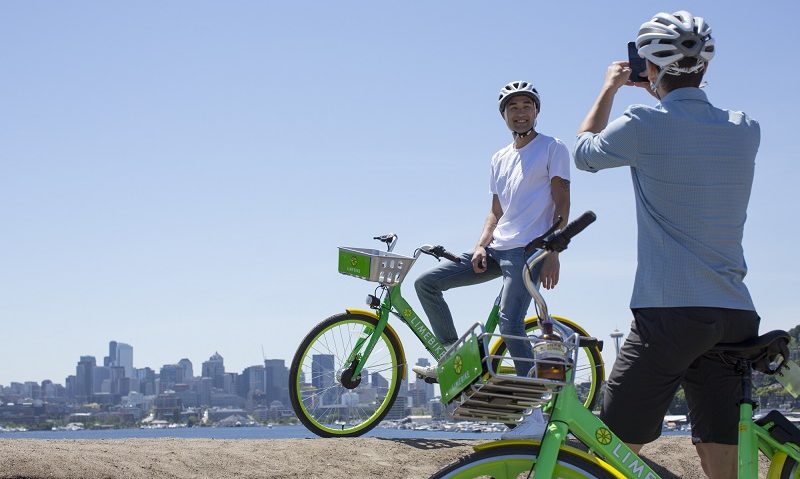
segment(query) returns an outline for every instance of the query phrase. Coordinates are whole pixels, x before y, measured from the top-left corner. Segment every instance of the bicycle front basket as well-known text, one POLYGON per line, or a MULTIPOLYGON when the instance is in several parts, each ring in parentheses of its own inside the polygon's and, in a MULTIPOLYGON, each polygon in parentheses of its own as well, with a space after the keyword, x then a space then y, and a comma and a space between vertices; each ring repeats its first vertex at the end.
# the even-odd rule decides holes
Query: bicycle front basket
POLYGON ((369 281, 388 285, 400 283, 404 280, 405 276, 415 261, 415 258, 378 250, 349 247, 339 247, 339 273, 360 278, 369 281))

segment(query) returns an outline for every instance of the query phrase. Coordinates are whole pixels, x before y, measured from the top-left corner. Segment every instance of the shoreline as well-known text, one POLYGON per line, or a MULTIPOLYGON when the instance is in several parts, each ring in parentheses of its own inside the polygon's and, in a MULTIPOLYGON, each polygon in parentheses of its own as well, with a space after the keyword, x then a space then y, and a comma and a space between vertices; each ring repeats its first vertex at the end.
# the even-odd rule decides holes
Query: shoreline
MULTIPOLYGON (((95 440, 55 439, 9 439, 0 437, 0 479, 158 479, 310 478, 341 479, 425 479, 448 464, 472 452, 472 446, 489 441, 453 439, 386 439, 382 438, 298 439, 117 439, 95 440)), ((705 479, 689 436, 665 436, 644 447, 642 454, 663 478, 705 479)), ((762 474, 766 473, 765 462, 761 461, 762 474)))

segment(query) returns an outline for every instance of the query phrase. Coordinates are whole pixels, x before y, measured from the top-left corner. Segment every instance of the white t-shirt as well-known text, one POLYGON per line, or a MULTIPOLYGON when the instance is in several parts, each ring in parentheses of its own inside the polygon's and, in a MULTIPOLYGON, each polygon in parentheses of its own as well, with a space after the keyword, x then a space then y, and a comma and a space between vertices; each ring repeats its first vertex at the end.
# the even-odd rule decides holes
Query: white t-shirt
POLYGON ((552 226, 555 206, 551 193, 550 181, 555 177, 570 180, 570 158, 568 149, 559 139, 539 134, 529 143, 521 149, 516 149, 513 143, 495 153, 491 161, 491 175, 490 188, 492 193, 498 196, 503 212, 494 231, 490 247, 500 250, 505 250, 524 246, 552 226))

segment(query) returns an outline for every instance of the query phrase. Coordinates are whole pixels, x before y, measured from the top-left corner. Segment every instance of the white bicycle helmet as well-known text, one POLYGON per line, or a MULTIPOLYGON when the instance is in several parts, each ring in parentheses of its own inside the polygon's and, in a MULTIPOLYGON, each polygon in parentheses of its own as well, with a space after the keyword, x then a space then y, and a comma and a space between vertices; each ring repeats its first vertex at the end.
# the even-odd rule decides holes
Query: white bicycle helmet
POLYGON ((639 55, 662 69, 667 68, 671 74, 692 73, 701 70, 707 62, 713 58, 715 52, 713 39, 711 35, 711 28, 702 17, 696 17, 686 11, 679 11, 672 14, 662 12, 657 14, 649 21, 641 25, 636 42, 639 55), (678 68, 675 64, 684 58, 697 58, 697 64, 687 68, 678 68))
POLYGON ((540 97, 538 92, 531 83, 523 81, 512 81, 503 87, 500 92, 498 100, 498 104, 499 110, 502 115, 506 105, 512 96, 522 94, 531 97, 536 105, 537 111, 540 111, 540 97))

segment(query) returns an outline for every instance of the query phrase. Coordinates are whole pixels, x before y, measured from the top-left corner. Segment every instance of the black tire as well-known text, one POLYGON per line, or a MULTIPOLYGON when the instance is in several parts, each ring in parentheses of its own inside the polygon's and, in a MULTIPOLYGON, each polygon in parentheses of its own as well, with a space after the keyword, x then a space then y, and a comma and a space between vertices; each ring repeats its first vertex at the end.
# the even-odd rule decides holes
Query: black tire
MULTIPOLYGON (((471 454, 448 466, 434 474, 430 479, 510 479, 527 478, 537 459, 540 445, 536 443, 528 445, 514 444, 494 447, 471 454)), ((560 449, 555 477, 567 479, 588 478, 605 479, 616 477, 598 464, 569 449, 560 449)))
POLYGON ((374 329, 377 324, 376 317, 361 313, 341 313, 324 320, 312 329, 301 343, 293 359, 289 373, 289 392, 292 406, 298 418, 311 431, 321 437, 353 437, 362 435, 376 426, 389 412, 396 398, 405 374, 405 360, 399 339, 391 328, 386 327, 370 355, 364 369, 369 373, 358 378, 350 378, 347 369, 352 364, 345 364, 357 339, 374 329))
MULTIPOLYGON (((578 357, 578 363, 575 369, 575 384, 578 395, 586 408, 592 410, 595 406, 604 377, 604 364, 601 353, 598 347, 582 347, 578 357)), ((562 317, 554 317, 560 322, 582 336, 590 335, 577 323, 562 317)), ((526 332, 530 334, 540 329, 537 317, 533 316, 525 319, 526 332)), ((506 344, 501 340, 491 345, 492 355, 503 355, 506 351, 506 344)), ((513 363, 509 360, 503 360, 503 366, 513 369, 513 363)), ((496 359, 493 364, 496 371, 501 365, 501 359, 496 359)))

